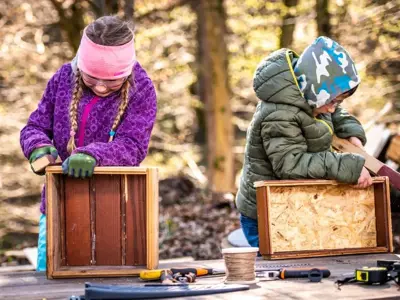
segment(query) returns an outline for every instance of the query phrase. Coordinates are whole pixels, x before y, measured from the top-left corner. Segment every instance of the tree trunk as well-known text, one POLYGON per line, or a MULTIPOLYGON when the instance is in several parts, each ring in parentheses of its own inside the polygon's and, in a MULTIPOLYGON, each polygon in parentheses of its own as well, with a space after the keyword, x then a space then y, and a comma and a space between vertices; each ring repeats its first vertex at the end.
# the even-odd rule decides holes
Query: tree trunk
POLYGON ((124 11, 125 19, 128 21, 134 21, 134 0, 125 0, 124 11))
POLYGON ((293 34, 295 30, 295 16, 290 10, 291 8, 295 8, 298 4, 298 0, 284 0, 284 9, 285 11, 282 18, 282 29, 280 39, 280 48, 290 48, 293 42, 293 34))
POLYGON ((119 10, 118 0, 107 0, 106 3, 106 14, 110 15, 114 15, 118 14, 119 10))
POLYGON ((80 1, 75 1, 71 4, 69 8, 63 8, 62 3, 55 0, 50 0, 54 7, 56 9, 60 19, 59 22, 61 29, 66 33, 68 41, 71 46, 75 52, 77 51, 80 43, 81 37, 81 32, 85 26, 84 17, 84 13, 85 13, 84 9, 81 5, 80 1))
POLYGON ((349 19, 348 10, 351 0, 343 0, 341 3, 336 5, 336 12, 334 16, 336 20, 336 24, 335 26, 331 26, 331 37, 335 40, 340 43, 340 34, 343 29, 342 26, 344 24, 348 25, 349 19))
POLYGON ((94 2, 95 6, 94 4, 95 9, 93 9, 96 15, 96 19, 97 18, 104 16, 105 14, 106 7, 105 0, 95 0, 94 2))
POLYGON ((316 18, 318 31, 318 35, 321 36, 325 36, 330 37, 331 35, 330 15, 328 10, 329 0, 316 0, 316 14, 317 14, 316 18))
POLYGON ((228 60, 225 40, 226 26, 226 18, 223 0, 200 0, 195 5, 198 22, 199 52, 200 92, 200 97, 205 104, 205 108, 207 135, 207 144, 208 176, 210 187, 212 191, 217 193, 232 192, 234 187, 234 168, 233 145, 233 130, 231 106, 230 101, 230 90, 228 82, 228 60))

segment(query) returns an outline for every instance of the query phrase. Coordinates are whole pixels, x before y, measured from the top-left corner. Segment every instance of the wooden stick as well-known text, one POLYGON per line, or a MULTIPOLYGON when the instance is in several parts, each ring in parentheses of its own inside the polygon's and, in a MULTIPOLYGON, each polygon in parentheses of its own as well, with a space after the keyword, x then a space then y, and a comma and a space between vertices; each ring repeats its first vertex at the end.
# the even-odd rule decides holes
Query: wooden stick
POLYGON ((347 140, 345 139, 338 138, 337 136, 333 136, 332 146, 338 151, 341 152, 346 152, 359 154, 365 158, 365 167, 369 170, 376 175, 380 169, 384 166, 384 164, 370 155, 363 149, 354 145, 347 140))
POLYGON ((54 165, 58 164, 62 162, 59 156, 57 159, 53 159, 55 158, 51 155, 46 155, 44 156, 43 156, 34 161, 31 165, 34 172, 40 172, 44 170, 47 166, 54 165))
POLYGON ((400 190, 400 173, 399 173, 367 153, 364 149, 358 147, 352 144, 347 140, 336 137, 338 136, 333 136, 332 146, 336 149, 341 152, 347 152, 359 154, 365 158, 365 167, 375 175, 383 176, 387 176, 391 184, 396 188, 400 190))

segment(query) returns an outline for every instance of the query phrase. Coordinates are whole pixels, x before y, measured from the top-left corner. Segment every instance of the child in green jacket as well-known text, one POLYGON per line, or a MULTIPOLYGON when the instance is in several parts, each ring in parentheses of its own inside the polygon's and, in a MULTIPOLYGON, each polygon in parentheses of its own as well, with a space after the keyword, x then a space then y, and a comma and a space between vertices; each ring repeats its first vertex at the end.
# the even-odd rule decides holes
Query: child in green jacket
POLYGON ((293 179, 334 179, 342 182, 354 184, 363 189, 372 184, 372 180, 364 165, 364 157, 350 153, 336 153, 331 151, 332 134, 345 139, 360 147, 366 144, 365 133, 359 121, 339 105, 354 93, 360 82, 353 60, 344 48, 330 38, 318 37, 300 56, 288 49, 281 49, 274 52, 261 62, 255 73, 253 87, 260 101, 247 132, 244 164, 236 203, 241 215, 241 222, 244 233, 251 246, 258 247, 258 237, 256 191, 253 185, 255 181, 266 180, 293 179))

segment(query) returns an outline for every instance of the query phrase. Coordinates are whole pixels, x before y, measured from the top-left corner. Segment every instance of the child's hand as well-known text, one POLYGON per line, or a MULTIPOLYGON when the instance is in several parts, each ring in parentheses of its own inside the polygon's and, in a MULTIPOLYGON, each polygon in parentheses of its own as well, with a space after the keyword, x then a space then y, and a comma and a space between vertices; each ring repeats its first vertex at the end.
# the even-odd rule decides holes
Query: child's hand
POLYGON ((58 156, 58 153, 55 147, 50 145, 48 146, 40 147, 34 150, 31 154, 29 158, 29 162, 32 163, 39 158, 49 154, 53 156, 56 160, 58 156))
POLYGON ((44 170, 40 172, 35 172, 32 167, 32 163, 38 159, 46 155, 52 155, 54 159, 57 159, 58 155, 58 153, 55 147, 48 145, 50 146, 46 146, 40 147, 34 150, 31 154, 29 158, 29 163, 30 161, 32 171, 36 174, 39 175, 44 175, 45 173, 45 171, 44 170))
POLYGON ((93 175, 94 169, 96 165, 96 160, 92 156, 85 154, 81 153, 77 153, 72 155, 65 160, 62 165, 63 174, 67 174, 72 177, 79 178, 91 177, 93 175))
POLYGON ((371 185, 372 185, 372 177, 371 177, 369 172, 368 171, 365 167, 363 167, 359 178, 357 183, 356 188, 366 188, 371 185))
POLYGON ((348 140, 354 145, 362 149, 364 149, 361 140, 356 137, 350 137, 348 140))

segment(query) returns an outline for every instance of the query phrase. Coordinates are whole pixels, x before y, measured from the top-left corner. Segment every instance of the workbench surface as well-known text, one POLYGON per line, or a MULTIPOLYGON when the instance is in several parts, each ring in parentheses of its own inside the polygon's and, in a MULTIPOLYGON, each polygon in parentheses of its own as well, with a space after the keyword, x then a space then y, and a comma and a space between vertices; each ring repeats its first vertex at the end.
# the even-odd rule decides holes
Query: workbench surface
MULTIPOLYGON (((376 254, 374 255, 360 255, 302 259, 272 261, 258 260, 256 265, 272 265, 293 263, 298 264, 310 264, 310 266, 324 266, 331 270, 332 276, 319 283, 312 283, 305 279, 293 279, 270 281, 261 281, 257 284, 251 286, 250 290, 238 292, 181 298, 173 299, 227 299, 231 300, 238 299, 242 300, 246 299, 319 299, 400 299, 400 290, 395 283, 391 282, 381 286, 370 286, 356 283, 342 286, 339 291, 333 282, 343 274, 354 272, 355 268, 366 266, 376 266, 377 259, 400 259, 395 254, 376 254)), ((0 273, 0 299, 18 299, 22 300, 29 299, 68 299, 72 295, 80 295, 84 293, 84 282, 90 282, 127 285, 137 285, 144 284, 137 277, 123 278, 103 278, 63 279, 47 280, 43 272, 25 272, 0 273)), ((160 262, 160 268, 197 266, 201 267, 224 268, 224 260, 214 260, 210 261, 195 261, 187 263, 170 263, 160 262)), ((221 283, 224 277, 204 277, 197 280, 197 284, 221 283)))

